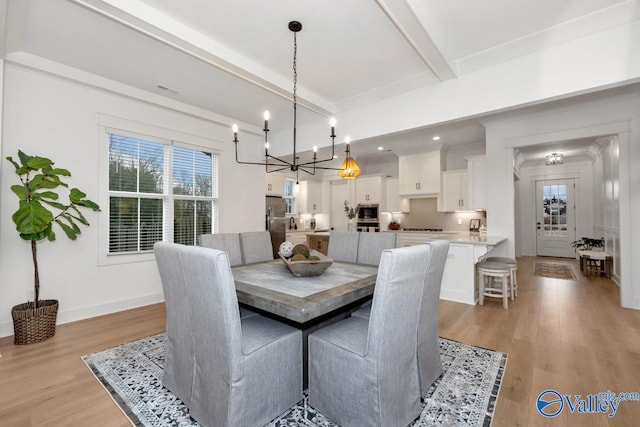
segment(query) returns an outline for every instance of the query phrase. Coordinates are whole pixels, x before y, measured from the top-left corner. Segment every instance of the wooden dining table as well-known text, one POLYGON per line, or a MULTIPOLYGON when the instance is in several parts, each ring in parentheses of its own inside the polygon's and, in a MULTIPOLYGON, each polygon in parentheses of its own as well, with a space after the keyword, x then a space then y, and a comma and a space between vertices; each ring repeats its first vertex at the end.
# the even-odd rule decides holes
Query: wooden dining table
POLYGON ((321 276, 307 277, 297 277, 292 274, 282 260, 273 260, 264 262, 240 265, 232 267, 238 301, 244 305, 302 329, 303 345, 304 387, 307 387, 307 339, 309 334, 320 328, 350 316, 352 311, 372 296, 378 271, 377 266, 339 262, 334 262, 321 276))
POLYGON ((377 266, 350 263, 334 262, 322 275, 310 277, 296 277, 288 269, 282 260, 275 260, 265 262, 240 265, 232 268, 239 302, 246 305, 302 325, 313 323, 334 312, 372 295, 378 270, 377 266))

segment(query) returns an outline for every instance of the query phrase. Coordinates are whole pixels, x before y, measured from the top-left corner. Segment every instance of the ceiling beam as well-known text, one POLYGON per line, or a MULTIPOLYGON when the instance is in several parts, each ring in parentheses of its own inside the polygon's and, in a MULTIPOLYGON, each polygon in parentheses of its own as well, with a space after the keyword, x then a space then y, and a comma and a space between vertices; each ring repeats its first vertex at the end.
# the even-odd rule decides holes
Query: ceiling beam
POLYGON ((378 5, 388 17, 398 30, 430 69, 441 81, 452 79, 458 77, 453 68, 442 54, 437 46, 417 17, 415 13, 406 0, 376 0, 378 5))

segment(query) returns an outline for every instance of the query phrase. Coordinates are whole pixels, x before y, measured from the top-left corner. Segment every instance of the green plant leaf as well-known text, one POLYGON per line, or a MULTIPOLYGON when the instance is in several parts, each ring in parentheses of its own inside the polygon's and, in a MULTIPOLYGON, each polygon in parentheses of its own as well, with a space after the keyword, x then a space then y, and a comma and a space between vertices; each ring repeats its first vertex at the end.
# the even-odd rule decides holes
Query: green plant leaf
POLYGON ((88 226, 90 225, 88 221, 84 216, 80 210, 74 205, 71 205, 71 207, 78 215, 78 221, 88 226))
POLYGON ((73 228, 69 226, 60 220, 59 219, 55 221, 63 230, 69 239, 74 240, 76 240, 77 236, 77 234, 73 229, 73 228))
POLYGON ((22 166, 24 166, 26 167, 28 162, 32 157, 19 150, 18 152, 18 156, 21 162, 22 166))
POLYGON ((33 191, 34 190, 38 189, 39 187, 43 182, 45 176, 41 174, 39 174, 32 177, 28 184, 29 189, 33 191))
POLYGON ((18 170, 21 166, 16 162, 15 162, 11 156, 9 156, 5 158, 7 160, 13 164, 16 170, 18 170))
POLYGON ((48 199, 57 200, 59 197, 57 193, 50 191, 46 191, 37 193, 39 196, 39 197, 48 199))
POLYGON ((56 235, 54 231, 52 229, 48 234, 47 236, 48 240, 52 242, 56 240, 56 235))
POLYGON ((61 203, 48 200, 44 199, 41 200, 41 201, 46 204, 61 210, 64 210, 68 208, 68 206, 61 203))
POLYGON ((71 176, 71 173, 66 169, 58 168, 54 168, 47 172, 48 174, 64 176, 71 176))
POLYGON ((17 195, 20 200, 24 200, 26 201, 28 194, 27 187, 26 189, 24 185, 13 185, 12 187, 11 185, 11 190, 17 195))
POLYGON ((86 226, 88 226, 90 225, 86 219, 87 218, 81 217, 80 217, 70 214, 66 214, 68 215, 75 220, 81 223, 86 226))
POLYGON ((99 211, 100 209, 98 205, 94 202, 90 200, 85 199, 86 195, 85 193, 76 188, 71 188, 69 197, 72 203, 83 207, 91 209, 95 211, 99 211))
POLYGON ((70 191, 69 197, 72 202, 75 203, 84 199, 87 195, 83 192, 76 188, 72 188, 70 191))
POLYGON ((22 239, 30 241, 37 241, 42 240, 45 238, 49 238, 52 231, 53 233, 52 228, 50 224, 46 229, 38 233, 26 234, 28 233, 21 233, 20 236, 22 239))
POLYGON ((69 224, 73 229, 76 234, 81 234, 81 231, 77 224, 73 221, 73 219, 68 213, 64 213, 62 216, 63 218, 67 220, 69 224))
POLYGON ((34 157, 29 158, 27 162, 24 162, 28 168, 32 169, 33 170, 37 170, 45 168, 49 166, 53 165, 53 163, 50 159, 36 156, 34 157))
POLYGON ((19 209, 13 214, 12 218, 16 226, 17 231, 22 234, 33 234, 42 232, 50 225, 53 219, 53 214, 36 200, 32 200, 31 202, 21 201, 19 209))
POLYGON ((92 201, 88 200, 82 200, 75 203, 76 205, 91 209, 94 211, 100 211, 100 209, 99 205, 92 201))

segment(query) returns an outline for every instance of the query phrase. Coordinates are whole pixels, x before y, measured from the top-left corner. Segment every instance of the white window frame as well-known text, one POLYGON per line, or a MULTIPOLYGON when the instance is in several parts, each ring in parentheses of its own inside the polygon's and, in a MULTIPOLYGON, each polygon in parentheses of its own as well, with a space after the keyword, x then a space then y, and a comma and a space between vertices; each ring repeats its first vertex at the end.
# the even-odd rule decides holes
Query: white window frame
MULTIPOLYGON (((219 216, 220 208, 219 200, 221 167, 220 163, 222 156, 223 143, 216 141, 177 131, 106 115, 100 114, 99 119, 99 190, 99 201, 102 211, 98 216, 98 265, 111 265, 141 262, 152 262, 156 260, 152 251, 109 253, 110 221, 109 215, 110 203, 110 197, 120 193, 109 191, 109 134, 115 134, 162 143, 165 147, 165 164, 172 165, 172 146, 177 146, 197 150, 205 151, 218 156, 218 179, 217 188, 213 190, 211 200, 217 204, 217 218, 212 218, 212 232, 217 232, 220 220, 219 216)), ((173 241, 173 220, 174 200, 171 190, 172 183, 171 166, 165 172, 163 199, 164 213, 163 241, 173 241)), ((146 194, 136 193, 121 193, 125 197, 146 197, 146 194)), ((177 199, 192 199, 192 197, 181 195, 177 199)), ((200 196, 193 199, 203 200, 200 196)))

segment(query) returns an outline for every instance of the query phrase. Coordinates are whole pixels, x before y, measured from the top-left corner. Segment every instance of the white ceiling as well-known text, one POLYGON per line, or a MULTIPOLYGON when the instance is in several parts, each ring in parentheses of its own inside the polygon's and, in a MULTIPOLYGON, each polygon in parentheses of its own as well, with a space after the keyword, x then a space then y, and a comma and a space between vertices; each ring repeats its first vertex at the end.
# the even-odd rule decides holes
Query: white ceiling
MULTIPOLYGON (((229 117, 229 121, 260 125, 263 110, 271 110, 273 127, 290 127, 292 122, 292 78, 293 36, 286 26, 290 20, 299 20, 304 26, 298 37, 298 123, 333 115, 398 93, 441 82, 548 47, 638 19, 637 0, 524 0, 515 2, 503 0, 348 0, 282 0, 267 2, 260 0, 7 0, 4 55, 7 61, 24 52, 64 64, 229 117)), ((396 152, 410 151, 436 133, 443 134, 442 144, 461 144, 484 140, 484 129, 475 119, 460 123, 383 137, 368 145, 361 141, 363 155, 379 144, 394 145, 396 152)))

